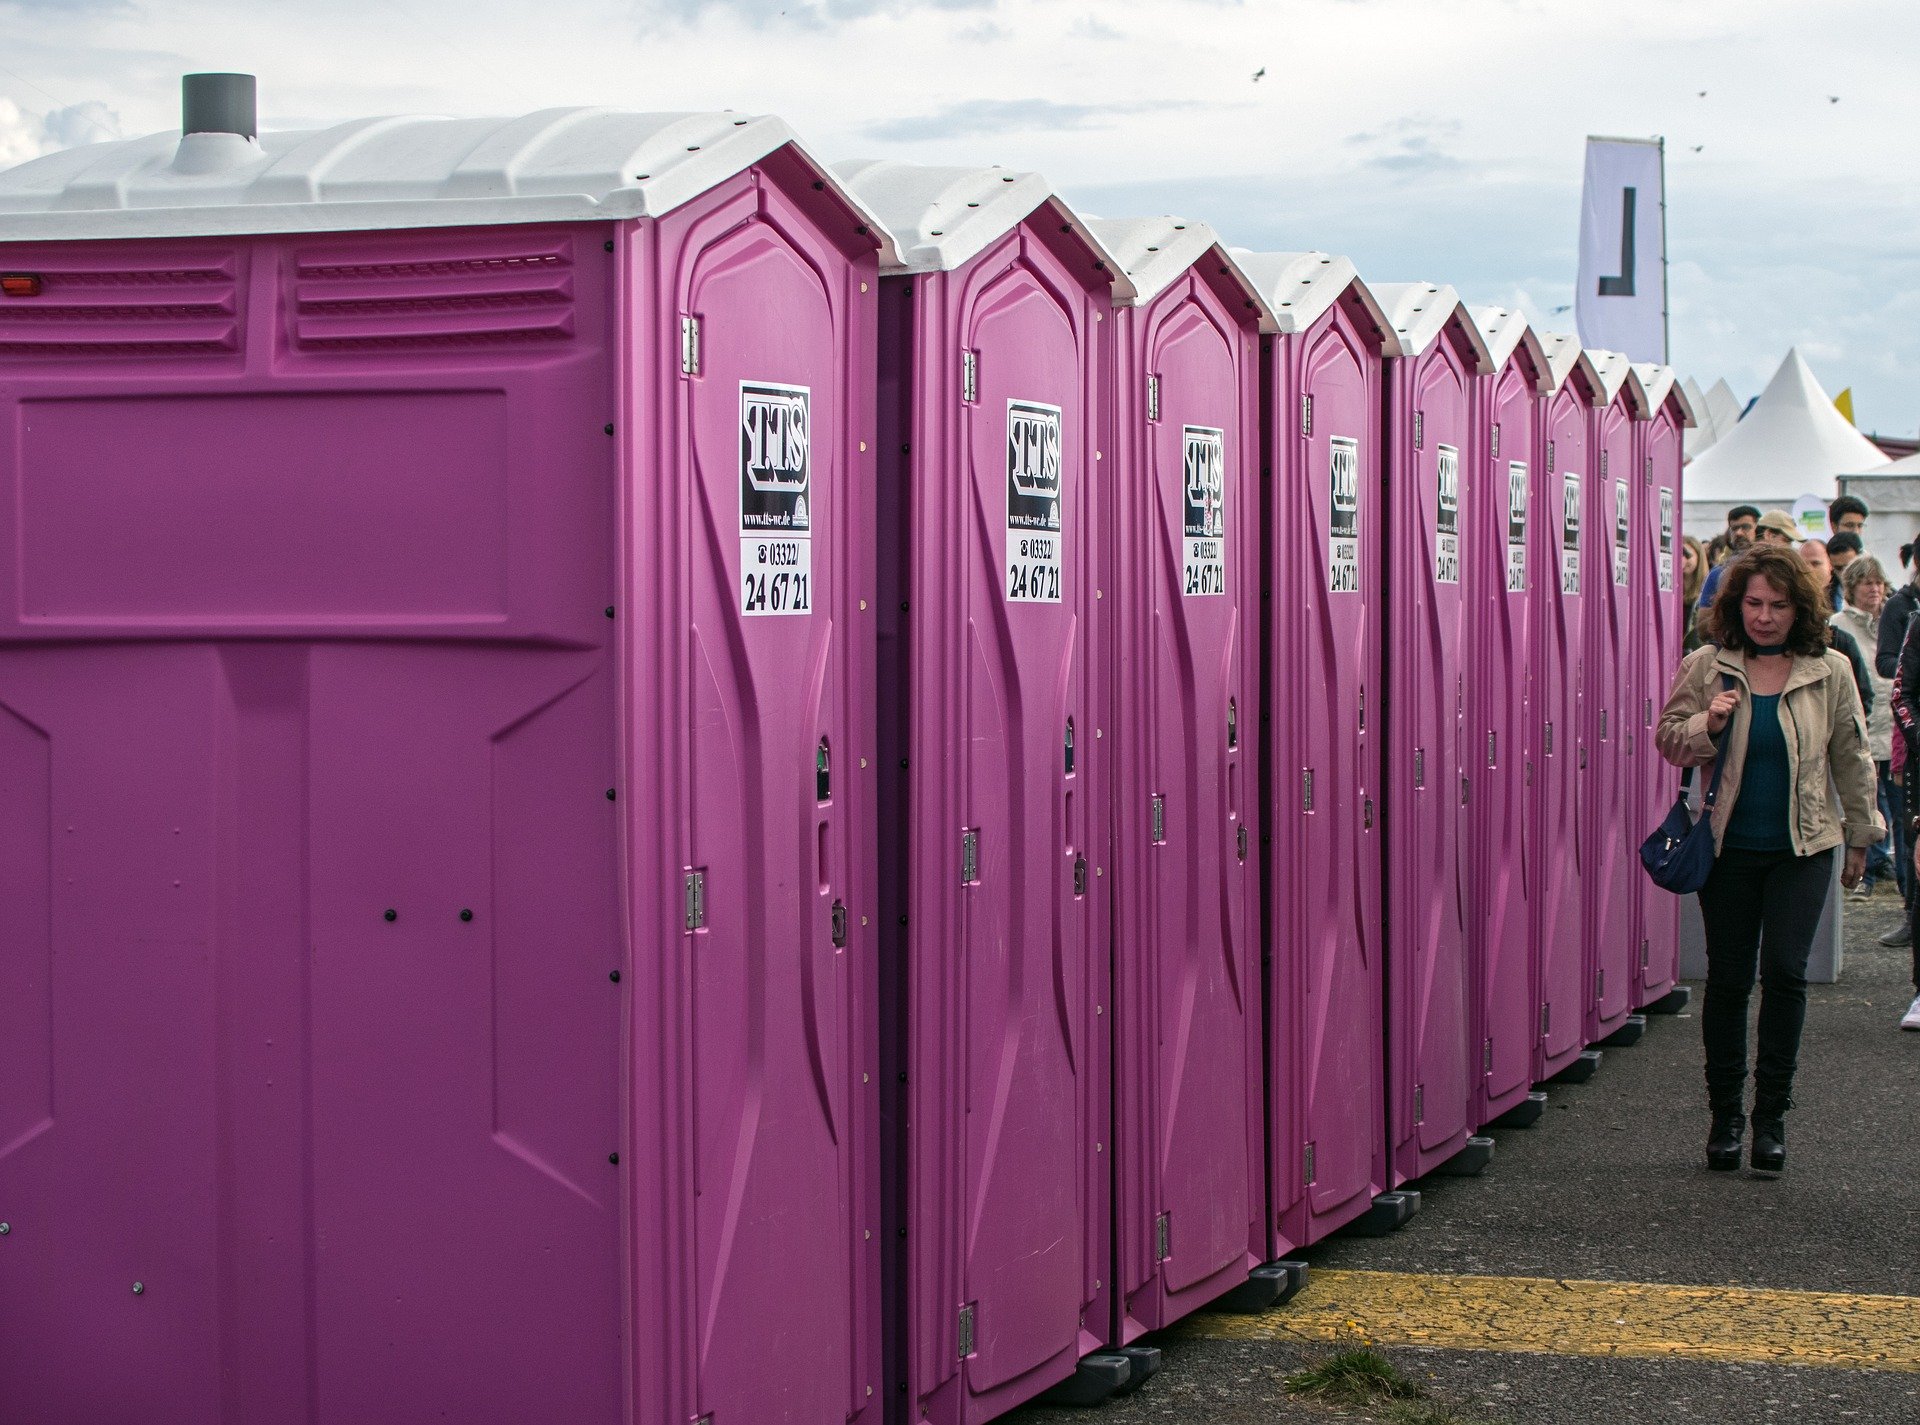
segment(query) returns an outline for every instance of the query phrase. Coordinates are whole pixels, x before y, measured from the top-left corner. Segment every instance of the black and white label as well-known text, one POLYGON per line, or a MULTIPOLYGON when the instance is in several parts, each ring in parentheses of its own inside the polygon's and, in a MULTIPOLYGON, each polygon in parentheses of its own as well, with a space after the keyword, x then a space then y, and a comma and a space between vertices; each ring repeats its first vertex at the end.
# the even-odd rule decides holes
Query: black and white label
POLYGON ((1661 487, 1659 494, 1659 588, 1666 593, 1673 590, 1674 560, 1673 544, 1674 528, 1674 493, 1671 488, 1661 487))
POLYGON ((1357 439, 1335 435, 1330 438, 1330 501, 1328 578, 1330 593, 1357 593, 1360 587, 1359 544, 1360 494, 1357 439))
POLYGON ((1183 428, 1184 540, 1183 593, 1188 596, 1224 595, 1226 591, 1224 432, 1218 429, 1187 426, 1183 428))
POLYGON ((1613 581, 1618 586, 1625 586, 1629 581, 1630 549, 1630 500, 1628 483, 1624 479, 1613 483, 1615 509, 1613 559, 1613 581))
POLYGON ((1456 447, 1442 444, 1437 446, 1437 481, 1435 578, 1438 583, 1458 584, 1460 579, 1459 532, 1459 453, 1456 447))
POLYGON ((1006 588, 1008 601, 1060 603, 1062 581, 1062 432, 1060 407, 1012 399, 1008 402, 1006 524, 1006 588))
POLYGON ((1575 472, 1564 475, 1561 556, 1561 589, 1563 594, 1579 594, 1581 585, 1580 532, 1581 516, 1581 476, 1575 472))
POLYGON ((1528 466, 1522 461, 1510 461, 1509 466, 1509 510, 1507 527, 1506 588, 1509 593, 1522 592, 1527 588, 1527 570, 1528 466))
POLYGON ((811 518, 810 388, 762 382, 741 382, 740 511, 742 613, 747 616, 810 614, 813 610, 811 518))

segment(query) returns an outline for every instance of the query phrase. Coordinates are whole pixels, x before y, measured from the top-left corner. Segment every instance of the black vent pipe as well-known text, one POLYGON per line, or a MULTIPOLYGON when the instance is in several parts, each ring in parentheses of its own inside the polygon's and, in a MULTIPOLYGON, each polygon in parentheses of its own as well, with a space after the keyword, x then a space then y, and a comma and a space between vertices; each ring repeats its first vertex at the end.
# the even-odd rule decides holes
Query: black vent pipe
POLYGON ((250 140, 257 138, 257 106, 256 77, 250 74, 228 73, 196 73, 182 76, 182 134, 207 133, 234 133, 250 140))

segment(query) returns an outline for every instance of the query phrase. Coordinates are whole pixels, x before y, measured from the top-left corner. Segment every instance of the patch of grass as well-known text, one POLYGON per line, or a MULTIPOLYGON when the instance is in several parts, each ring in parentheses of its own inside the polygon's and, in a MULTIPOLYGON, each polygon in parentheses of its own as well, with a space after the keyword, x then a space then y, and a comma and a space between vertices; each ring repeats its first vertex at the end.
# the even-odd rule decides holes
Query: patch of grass
POLYGON ((1449 1404, 1423 1400, 1396 1400, 1386 1407, 1385 1418, 1389 1425, 1485 1425, 1484 1417, 1475 1415, 1449 1404))
POLYGON ((1366 1406, 1386 1401, 1413 1402, 1423 1398, 1425 1392, 1377 1351, 1367 1346, 1346 1346, 1286 1376, 1285 1383, 1290 1392, 1337 1405, 1366 1406))

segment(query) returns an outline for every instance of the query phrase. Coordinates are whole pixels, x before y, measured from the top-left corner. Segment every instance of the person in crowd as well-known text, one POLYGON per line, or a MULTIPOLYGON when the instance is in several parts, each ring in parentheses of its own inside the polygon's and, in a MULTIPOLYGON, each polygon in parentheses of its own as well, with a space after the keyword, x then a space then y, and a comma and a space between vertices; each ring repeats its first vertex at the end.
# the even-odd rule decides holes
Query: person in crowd
POLYGON ((1920 606, 1920 567, 1914 564, 1912 544, 1902 544, 1898 552, 1903 569, 1910 571, 1908 581, 1888 597, 1882 609, 1875 655, 1875 667, 1884 677, 1892 678, 1897 671, 1908 627, 1916 608, 1920 606))
POLYGON ((1737 556, 1755 541, 1760 512, 1756 506, 1735 505, 1727 514, 1725 531, 1714 539, 1723 541, 1724 554, 1714 553, 1710 561, 1710 568, 1697 599, 1697 606, 1704 609, 1710 604, 1718 584, 1719 571, 1727 559, 1737 556))
MULTIPOLYGON (((1920 621, 1911 621, 1892 687, 1895 733, 1893 745, 1896 778, 1900 780, 1907 808, 1920 808, 1920 724, 1920 621)), ((1906 923, 1878 937, 1880 944, 1895 948, 1910 947, 1913 955, 1912 974, 1916 995, 1899 1024, 1903 1030, 1920 1030, 1920 936, 1915 936, 1916 920, 1920 920, 1920 840, 1913 817, 1909 815, 1905 829, 1917 863, 1909 881, 1911 892, 1906 923)))
POLYGON ((1707 552, 1699 540, 1692 536, 1681 536, 1682 577, 1681 581, 1682 603, 1686 625, 1683 650, 1689 652, 1700 645, 1704 638, 1699 612, 1699 592, 1709 568, 1707 552))
POLYGON ((1826 542, 1827 555, 1833 571, 1833 580, 1830 591, 1830 597, 1835 613, 1844 607, 1843 580, 1846 567, 1864 553, 1864 545, 1859 534, 1845 533, 1831 536, 1826 542))
MULTIPOLYGON (((1863 880, 1850 894, 1861 899, 1871 896, 1876 883, 1892 879, 1905 897, 1909 879, 1904 866, 1905 846, 1899 806, 1904 801, 1891 779, 1891 748, 1893 729, 1890 680, 1870 669, 1869 674, 1873 696, 1867 715, 1867 742, 1876 767, 1878 808, 1889 829, 1888 839, 1870 850, 1863 880)), ((1869 556, 1853 560, 1843 581, 1846 597, 1844 607, 1830 618, 1834 629, 1847 631, 1861 647, 1876 646, 1878 617, 1886 595, 1885 577, 1877 560, 1869 556)))
MULTIPOLYGON (((1871 717, 1876 697, 1871 670, 1860 645, 1847 627, 1829 623, 1828 638, 1831 645, 1847 659, 1864 714, 1871 717)), ((1823 614, 1825 610, 1824 591, 1830 581, 1831 573, 1823 540, 1812 539, 1801 543, 1798 552, 1822 594, 1823 614)))
POLYGON ((1828 521, 1830 530, 1836 534, 1851 534, 1862 537, 1870 513, 1869 508, 1862 499, 1851 495, 1841 495, 1831 502, 1828 508, 1828 521))
POLYGON ((1712 606, 1711 644, 1683 659, 1656 729, 1657 749, 1674 766, 1703 766, 1724 758, 1710 823, 1718 855, 1700 898, 1709 963, 1701 1021, 1711 1123, 1706 1152, 1710 1169, 1737 1168, 1746 1131, 1747 1011, 1757 970, 1761 986, 1750 1164, 1760 1171, 1781 1172, 1786 1162, 1785 1114, 1789 1111, 1806 1005, 1806 969, 1839 847, 1845 845, 1841 882, 1850 889, 1863 876, 1867 848, 1882 838, 1864 717, 1843 657, 1830 647, 1821 593, 1805 563, 1790 549, 1763 543, 1731 562, 1712 606), (1842 814, 1833 815, 1829 788, 1837 790, 1842 814))

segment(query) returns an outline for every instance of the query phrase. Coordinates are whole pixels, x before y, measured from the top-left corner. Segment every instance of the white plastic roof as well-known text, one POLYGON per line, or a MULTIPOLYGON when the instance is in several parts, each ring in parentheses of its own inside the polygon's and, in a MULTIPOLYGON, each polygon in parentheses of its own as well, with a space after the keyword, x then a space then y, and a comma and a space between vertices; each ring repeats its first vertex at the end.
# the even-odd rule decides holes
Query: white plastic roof
POLYGON ((1292 335, 1306 330, 1330 309, 1351 287, 1382 334, 1387 350, 1398 351, 1397 342, 1383 309, 1348 258, 1320 252, 1265 253, 1234 247, 1228 253, 1261 293, 1262 300, 1272 314, 1277 333, 1292 335))
POLYGON ((1689 406, 1695 416, 1695 423, 1683 436, 1684 459, 1689 460, 1710 446, 1717 437, 1706 395, 1691 375, 1682 379, 1681 385, 1689 406))
POLYGON ((1476 323, 1452 286, 1423 283, 1375 284, 1373 291, 1385 312, 1400 350, 1388 354, 1401 357, 1417 356, 1429 349, 1456 315, 1469 340, 1479 372, 1486 373, 1493 369, 1490 354, 1476 323))
POLYGON ((1890 463, 1886 456, 1844 419, 1796 349, 1790 351, 1760 397, 1741 420, 1687 466, 1687 501, 1724 501, 1785 505, 1807 493, 1829 499, 1836 491, 1836 477, 1842 473, 1871 472, 1890 463))
POLYGON ((1557 393, 1576 370, 1584 370, 1590 383, 1598 390, 1601 383, 1598 373, 1575 336, 1566 334, 1541 332, 1539 336, 1547 361, 1551 383, 1548 394, 1557 393))
POLYGON ((1679 404, 1683 429, 1691 429, 1697 421, 1696 411, 1686 389, 1687 383, 1680 382, 1674 369, 1663 364, 1642 363, 1632 366, 1634 379, 1644 397, 1644 410, 1649 417, 1657 415, 1667 400, 1674 399, 1679 404))
POLYGON ((915 273, 950 271, 961 266, 1021 224, 1040 207, 1051 203, 1107 267, 1118 298, 1131 296, 1134 288, 1117 260, 1079 218, 1071 213, 1045 178, 1036 173, 992 168, 927 166, 891 160, 847 160, 831 165, 840 182, 888 229, 896 255, 882 270, 915 273))
POLYGON ((1087 219, 1087 226, 1105 247, 1116 256, 1134 292, 1124 297, 1116 288, 1115 301, 1123 305, 1143 305, 1174 282, 1211 251, 1217 251, 1229 276, 1244 292, 1257 313, 1261 332, 1275 333, 1278 325, 1259 288, 1228 253, 1209 224, 1172 216, 1133 219, 1087 219))
POLYGON ((1545 352, 1540 340, 1523 313, 1515 309, 1491 306, 1469 308, 1469 313, 1487 348, 1492 369, 1497 372, 1523 346, 1530 352, 1537 375, 1536 389, 1544 395, 1551 387, 1551 377, 1545 352))
POLYGON ((1632 379, 1632 360, 1623 354, 1605 349, 1583 348, 1599 379, 1601 392, 1596 405, 1611 405, 1625 390, 1630 404, 1636 407, 1637 413, 1644 415, 1649 412, 1644 403, 1644 394, 1632 379))
MULTIPOLYGON (((156 237, 635 218, 667 213, 790 144, 829 181, 831 176, 778 117, 711 113, 646 113, 584 107, 550 109, 510 118, 387 117, 362 119, 308 132, 266 133, 255 142, 234 134, 169 132, 64 150, 0 173, 0 226, 9 240, 156 237)), ((892 255, 879 224, 870 223, 887 261, 892 255)), ((851 210, 872 218, 841 190, 851 210)))

